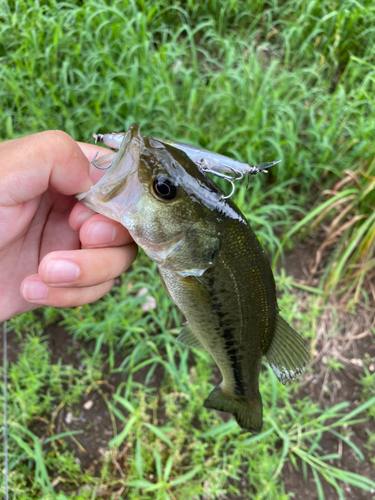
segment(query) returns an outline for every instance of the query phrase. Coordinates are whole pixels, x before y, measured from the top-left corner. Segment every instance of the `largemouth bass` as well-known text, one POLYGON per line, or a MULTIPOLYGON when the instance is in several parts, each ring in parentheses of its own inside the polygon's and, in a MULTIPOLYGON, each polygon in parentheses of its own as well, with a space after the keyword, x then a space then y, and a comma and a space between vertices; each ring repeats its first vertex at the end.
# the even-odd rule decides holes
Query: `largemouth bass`
POLYGON ((137 125, 132 125, 124 136, 119 150, 110 168, 99 182, 87 192, 77 196, 80 201, 95 211, 120 222, 127 228, 135 241, 158 266, 162 282, 170 297, 188 320, 178 337, 178 341, 191 347, 207 349, 219 368, 223 379, 203 403, 205 407, 232 413, 241 427, 247 431, 260 432, 262 425, 262 402, 259 390, 259 376, 262 356, 265 355, 279 380, 284 383, 302 372, 308 361, 308 355, 302 339, 279 314, 274 279, 267 257, 254 233, 241 212, 230 199, 226 199, 216 184, 182 151, 166 143, 141 135, 137 125))

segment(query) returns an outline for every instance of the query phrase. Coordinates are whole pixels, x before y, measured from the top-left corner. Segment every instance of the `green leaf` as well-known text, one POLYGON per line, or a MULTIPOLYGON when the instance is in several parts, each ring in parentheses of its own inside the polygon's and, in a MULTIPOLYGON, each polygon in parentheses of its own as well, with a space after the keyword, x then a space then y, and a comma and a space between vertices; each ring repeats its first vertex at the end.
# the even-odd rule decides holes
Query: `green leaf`
POLYGON ((314 467, 311 467, 314 478, 317 490, 318 496, 318 500, 325 500, 324 491, 318 474, 314 467))
POLYGON ((163 477, 164 481, 168 481, 173 465, 174 461, 174 457, 173 456, 169 456, 171 457, 168 457, 164 470, 163 477))
POLYGON ((142 442, 140 438, 137 438, 136 442, 135 451, 135 467, 139 477, 142 478, 143 476, 143 468, 142 447, 142 442))
POLYGON ((143 425, 150 429, 153 434, 159 438, 168 445, 171 449, 175 449, 174 445, 171 441, 165 434, 162 429, 153 425, 148 423, 144 423, 143 425))
POLYGON ((154 483, 149 482, 151 481, 143 480, 132 480, 127 482, 126 481, 126 486, 138 488, 147 488, 155 485, 154 484, 154 483))
POLYGON ((200 471, 202 467, 200 466, 196 466, 190 471, 186 473, 178 478, 174 479, 171 481, 169 483, 170 486, 176 486, 179 484, 181 484, 190 480, 200 471))
POLYGON ((114 393, 113 398, 117 403, 119 403, 125 408, 132 414, 134 414, 136 410, 132 404, 126 399, 122 397, 117 394, 115 394, 114 393))
POLYGON ((199 438, 203 438, 212 437, 219 435, 222 435, 219 437, 223 437, 234 432, 238 433, 239 429, 238 425, 235 420, 232 419, 227 422, 211 429, 210 430, 198 435, 199 438))
POLYGON ((129 420, 125 427, 121 432, 108 443, 109 447, 112 447, 120 445, 125 439, 130 432, 132 428, 136 422, 136 417, 132 416, 129 420))

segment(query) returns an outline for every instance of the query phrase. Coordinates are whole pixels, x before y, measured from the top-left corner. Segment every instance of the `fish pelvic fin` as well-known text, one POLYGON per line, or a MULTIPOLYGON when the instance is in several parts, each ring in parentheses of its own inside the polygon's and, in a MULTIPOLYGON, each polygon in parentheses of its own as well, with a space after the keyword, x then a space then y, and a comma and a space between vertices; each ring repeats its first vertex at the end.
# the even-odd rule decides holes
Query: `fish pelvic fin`
POLYGON ((243 430, 255 433, 260 433, 262 426, 262 400, 259 392, 255 396, 250 399, 246 399, 241 397, 229 395, 222 390, 221 386, 217 386, 210 394, 204 402, 204 407, 230 413, 234 416, 238 424, 243 430))
POLYGON ((284 384, 295 379, 299 374, 303 373, 309 361, 308 353, 303 340, 299 334, 278 314, 276 321, 276 327, 273 340, 266 354, 268 360, 270 365, 280 382, 284 384))

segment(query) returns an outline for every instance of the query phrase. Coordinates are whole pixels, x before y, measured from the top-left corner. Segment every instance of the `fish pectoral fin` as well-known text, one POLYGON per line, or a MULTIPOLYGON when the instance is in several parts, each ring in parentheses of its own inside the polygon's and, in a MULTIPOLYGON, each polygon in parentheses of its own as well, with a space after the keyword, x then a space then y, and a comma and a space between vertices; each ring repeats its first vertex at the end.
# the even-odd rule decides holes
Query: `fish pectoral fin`
POLYGON ((224 392, 220 386, 217 386, 210 394, 204 402, 204 407, 230 413, 234 416, 239 426, 246 431, 249 431, 255 433, 260 433, 262 426, 262 400, 259 392, 249 399, 242 398, 237 396, 232 396, 224 392))
POLYGON ((276 321, 276 327, 273 340, 266 354, 268 360, 270 365, 280 382, 284 384, 292 380, 304 371, 309 361, 308 353, 303 340, 299 334, 278 314, 276 321))
POLYGON ((215 226, 207 220, 201 220, 191 226, 181 244, 176 246, 174 250, 168 256, 165 263, 168 267, 175 271, 180 277, 195 276, 200 276, 209 268, 215 265, 215 258, 220 247, 220 243, 215 226))
POLYGON ((191 329, 188 323, 185 323, 181 331, 176 340, 180 343, 192 348, 199 349, 205 349, 201 342, 199 340, 194 334, 191 329))

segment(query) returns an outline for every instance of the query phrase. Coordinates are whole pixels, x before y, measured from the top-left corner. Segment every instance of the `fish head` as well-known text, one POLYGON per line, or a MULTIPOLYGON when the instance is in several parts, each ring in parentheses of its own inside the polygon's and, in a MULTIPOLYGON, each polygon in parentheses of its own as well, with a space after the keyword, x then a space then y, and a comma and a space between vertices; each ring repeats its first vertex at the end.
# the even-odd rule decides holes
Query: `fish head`
POLYGON ((87 192, 78 196, 81 202, 95 211, 119 222, 127 228, 135 241, 143 248, 147 255, 159 265, 170 267, 183 276, 200 275, 209 267, 213 265, 215 256, 220 246, 217 224, 220 217, 227 216, 240 217, 223 198, 222 192, 197 166, 184 152, 168 144, 164 144, 152 137, 143 137, 140 133, 137 125, 132 125, 126 134, 113 164, 100 181, 87 192))
POLYGON ((86 206, 99 213, 109 218, 117 221, 125 225, 124 221, 136 214, 140 210, 139 203, 142 197, 143 188, 138 179, 138 168, 140 152, 143 144, 143 139, 139 132, 138 126, 133 124, 124 136, 119 150, 111 164, 110 168, 106 171, 103 177, 87 192, 76 195, 77 199, 86 206))

